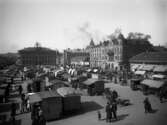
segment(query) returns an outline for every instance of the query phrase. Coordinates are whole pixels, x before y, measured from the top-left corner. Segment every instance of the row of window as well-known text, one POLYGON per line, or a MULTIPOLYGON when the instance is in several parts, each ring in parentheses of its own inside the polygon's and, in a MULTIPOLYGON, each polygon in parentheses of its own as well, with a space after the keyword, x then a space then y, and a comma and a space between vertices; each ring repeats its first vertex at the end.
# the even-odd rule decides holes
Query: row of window
POLYGON ((114 52, 115 53, 120 53, 121 55, 122 51, 122 47, 113 47, 115 48, 110 49, 112 48, 108 49, 110 48, 102 48, 104 49, 100 48, 95 48, 91 49, 90 54, 90 55, 94 54, 98 54, 96 55, 101 54, 105 54, 110 50, 114 52))

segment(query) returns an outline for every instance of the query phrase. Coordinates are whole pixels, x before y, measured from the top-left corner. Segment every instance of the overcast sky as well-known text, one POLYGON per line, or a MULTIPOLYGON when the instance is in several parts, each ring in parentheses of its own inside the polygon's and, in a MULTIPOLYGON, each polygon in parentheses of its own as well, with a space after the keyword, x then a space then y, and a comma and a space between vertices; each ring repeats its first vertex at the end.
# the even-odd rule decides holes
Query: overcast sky
POLYGON ((67 48, 84 48, 89 43, 92 36, 97 44, 99 40, 104 39, 106 35, 113 33, 116 28, 121 28, 122 32, 126 37, 129 32, 141 32, 146 34, 150 34, 152 38, 150 43, 157 45, 162 45, 167 43, 167 0, 0 0, 0 53, 9 52, 17 52, 17 50, 27 47, 34 46, 36 41, 40 42, 42 46, 47 47, 54 49, 58 49, 61 51, 67 48))

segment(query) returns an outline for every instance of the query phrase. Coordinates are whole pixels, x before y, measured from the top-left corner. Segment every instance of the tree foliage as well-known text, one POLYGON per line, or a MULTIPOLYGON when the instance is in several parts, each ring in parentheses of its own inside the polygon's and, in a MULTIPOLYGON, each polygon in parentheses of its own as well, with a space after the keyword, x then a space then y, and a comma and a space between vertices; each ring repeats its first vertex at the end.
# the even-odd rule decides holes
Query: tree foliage
POLYGON ((130 32, 128 35, 127 39, 132 39, 139 40, 143 40, 150 41, 148 40, 152 37, 150 35, 136 32, 134 33, 135 32, 130 32))
POLYGON ((17 60, 16 57, 8 56, 0 55, 0 69, 2 69, 8 66, 15 64, 16 60, 17 60))

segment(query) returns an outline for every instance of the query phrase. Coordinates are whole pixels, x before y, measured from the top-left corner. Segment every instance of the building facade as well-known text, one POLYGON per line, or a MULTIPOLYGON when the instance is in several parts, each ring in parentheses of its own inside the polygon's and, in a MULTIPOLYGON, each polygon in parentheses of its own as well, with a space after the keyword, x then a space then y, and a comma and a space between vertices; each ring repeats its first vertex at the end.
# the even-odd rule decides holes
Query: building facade
POLYGON ((90 57, 88 52, 84 49, 77 49, 71 50, 73 49, 66 49, 68 50, 64 50, 64 65, 73 65, 71 64, 76 65, 89 65, 89 59, 90 57))
POLYGON ((87 50, 90 54, 90 66, 93 67, 100 67, 104 69, 121 70, 128 67, 129 65, 129 59, 134 56, 142 52, 144 52, 152 49, 152 45, 146 40, 127 39, 125 38, 124 37, 121 32, 116 31, 116 32, 112 34, 109 38, 110 39, 103 42, 101 42, 97 45, 94 44, 92 39, 89 46, 87 46, 87 50))
POLYGON ((58 51, 54 50, 53 50, 39 46, 37 42, 36 44, 37 44, 35 47, 31 47, 25 48, 21 50, 19 50, 19 53, 21 61, 23 65, 59 65, 60 63, 60 55, 58 51))

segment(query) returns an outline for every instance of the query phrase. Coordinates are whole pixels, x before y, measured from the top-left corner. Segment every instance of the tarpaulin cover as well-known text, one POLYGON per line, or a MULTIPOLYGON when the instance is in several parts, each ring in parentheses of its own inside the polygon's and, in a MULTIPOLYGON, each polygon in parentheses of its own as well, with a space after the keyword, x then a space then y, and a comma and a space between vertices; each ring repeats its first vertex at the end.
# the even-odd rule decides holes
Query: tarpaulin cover
POLYGON ((57 93, 64 97, 64 96, 73 95, 75 94, 76 95, 75 89, 70 87, 62 87, 57 89, 57 93))
POLYGON ((167 66, 156 66, 153 71, 156 72, 166 72, 167 70, 167 66))
POLYGON ((165 83, 165 81, 161 81, 155 80, 146 79, 142 81, 141 84, 148 86, 152 88, 158 88, 162 87, 165 83))
POLYGON ((83 84, 88 85, 90 85, 100 80, 93 78, 89 78, 91 79, 87 79, 87 80, 83 82, 83 84))
POLYGON ((153 78, 157 78, 162 79, 167 78, 167 76, 165 75, 159 74, 155 74, 157 75, 152 75, 153 78))
POLYGON ((139 70, 134 73, 137 75, 144 75, 145 73, 145 71, 139 71, 139 70))

